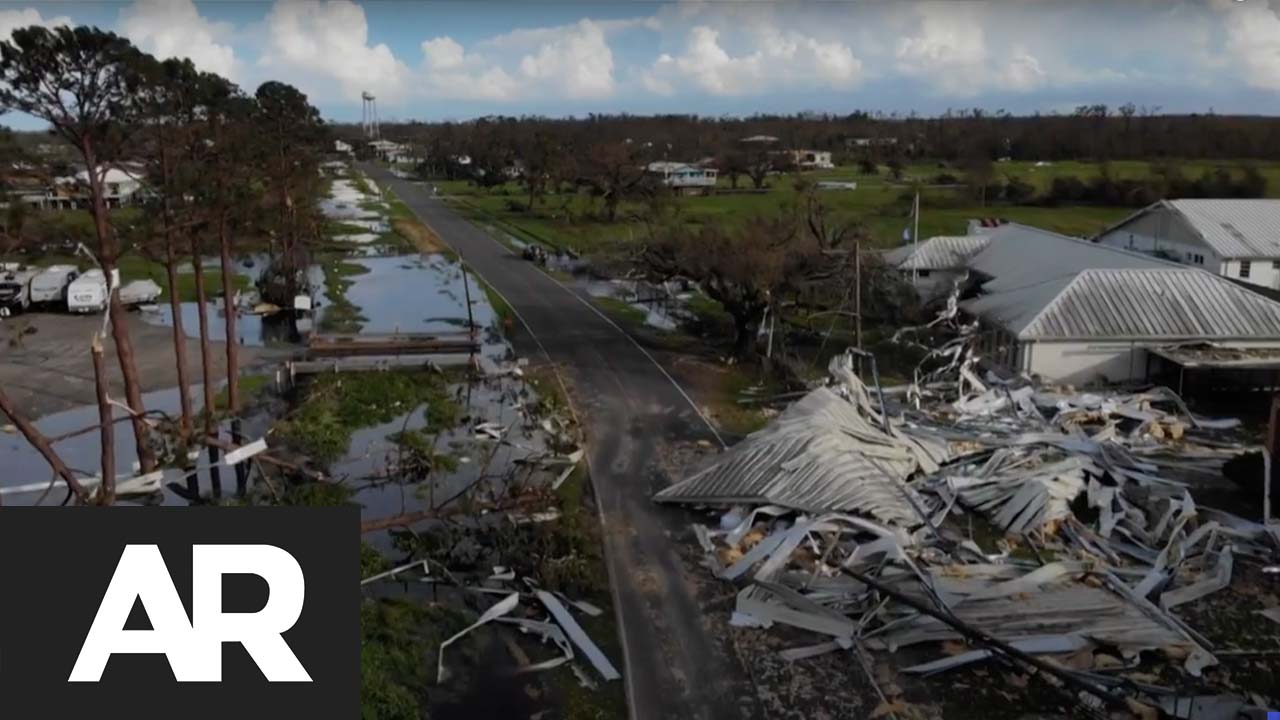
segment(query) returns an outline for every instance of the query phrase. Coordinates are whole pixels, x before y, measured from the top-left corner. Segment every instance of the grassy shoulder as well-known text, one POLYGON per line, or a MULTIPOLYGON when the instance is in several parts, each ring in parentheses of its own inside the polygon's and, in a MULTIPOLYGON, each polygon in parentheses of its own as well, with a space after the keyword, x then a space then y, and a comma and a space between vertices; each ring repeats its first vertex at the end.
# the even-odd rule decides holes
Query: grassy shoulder
POLYGON ((389 188, 385 193, 385 198, 392 232, 403 238, 417 251, 424 254, 446 253, 452 254, 451 250, 431 227, 420 221, 389 188))

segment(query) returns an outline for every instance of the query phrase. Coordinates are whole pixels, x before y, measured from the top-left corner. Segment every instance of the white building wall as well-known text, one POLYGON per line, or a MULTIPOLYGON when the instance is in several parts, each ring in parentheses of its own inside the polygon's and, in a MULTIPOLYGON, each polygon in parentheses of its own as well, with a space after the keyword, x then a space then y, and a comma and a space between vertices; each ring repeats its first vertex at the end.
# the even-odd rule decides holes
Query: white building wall
MULTIPOLYGON (((1043 380, 1082 386, 1145 380, 1147 369, 1147 352, 1144 346, 1154 344, 1146 341, 1042 341, 1023 344, 1020 355, 1023 372, 1039 375, 1043 380)), ((1280 337, 1250 341, 1238 341, 1219 343, 1228 347, 1257 347, 1280 348, 1280 337)), ((1163 344, 1173 345, 1181 341, 1172 338, 1163 344)), ((1196 339, 1187 339, 1182 342, 1192 342, 1196 339)))
POLYGON ((1047 381, 1066 383, 1080 386, 1118 382, 1145 377, 1146 368, 1146 351, 1130 342, 1103 342, 1059 341, 1028 343, 1024 345, 1022 354, 1025 371, 1038 376, 1047 381))
POLYGON ((1221 262, 1219 274, 1229 278, 1237 279, 1255 285, 1280 290, 1280 260, 1266 259, 1254 259, 1246 261, 1235 259, 1221 262), (1249 274, 1247 278, 1242 276, 1242 262, 1249 262, 1249 274))
POLYGON ((1218 272, 1222 260, 1176 212, 1166 208, 1155 208, 1104 234, 1098 239, 1098 243, 1113 247, 1152 254, 1186 264, 1218 272))

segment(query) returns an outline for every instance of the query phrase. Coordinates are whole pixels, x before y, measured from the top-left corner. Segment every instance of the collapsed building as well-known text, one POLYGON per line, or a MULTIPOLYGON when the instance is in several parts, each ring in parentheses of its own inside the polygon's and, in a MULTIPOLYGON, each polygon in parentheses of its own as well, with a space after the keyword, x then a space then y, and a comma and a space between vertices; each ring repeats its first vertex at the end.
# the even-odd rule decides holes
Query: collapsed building
MULTIPOLYGON (((928 676, 992 658, 1048 675, 1074 701, 1099 710, 1143 708, 1176 717, 1192 717, 1185 690, 1102 672, 1102 656, 1112 652, 1131 670, 1144 655, 1162 657, 1193 679, 1218 662, 1215 645, 1178 615, 1179 608, 1227 588, 1237 561, 1276 563, 1280 524, 1270 523, 1270 485, 1261 483, 1261 522, 1200 505, 1191 493, 1203 478, 1221 478, 1224 465, 1244 452, 1239 421, 1195 415, 1171 389, 1087 393, 980 370, 974 325, 932 353, 909 387, 868 387, 856 370, 864 357, 852 351, 831 361, 829 381, 790 406, 769 424, 683 480, 655 494, 656 502, 696 507, 710 514, 692 527, 711 573, 740 587, 729 624, 743 629, 785 626, 807 632, 818 641, 783 650, 786 661, 844 652, 875 686, 869 658, 928 643, 968 640, 970 648, 900 669, 911 676, 928 676), (981 546, 972 526, 979 521, 1001 537, 996 549, 981 546)), ((1258 699, 1225 695, 1195 701, 1232 714, 1198 714, 1194 717, 1233 717, 1258 699)), ((1280 621, 1280 609, 1272 608, 1258 622, 1280 621)), ((1269 458, 1264 451, 1260 475, 1269 476, 1269 458)))

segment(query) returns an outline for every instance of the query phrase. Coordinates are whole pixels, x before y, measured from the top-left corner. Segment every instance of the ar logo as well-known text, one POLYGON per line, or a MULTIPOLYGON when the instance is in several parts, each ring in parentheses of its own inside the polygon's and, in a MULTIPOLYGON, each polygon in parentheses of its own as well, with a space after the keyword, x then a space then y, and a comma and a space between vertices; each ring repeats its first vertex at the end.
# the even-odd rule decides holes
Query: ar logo
POLYGON ((192 616, 190 623, 157 545, 126 545, 68 681, 98 683, 111 654, 164 654, 178 682, 221 682, 222 672, 222 642, 241 643, 269 682, 312 682, 310 677, 281 635, 296 623, 304 606, 305 580, 295 557, 279 547, 268 545, 193 545, 192 616), (270 591, 265 606, 256 613, 223 613, 222 608, 222 576, 226 574, 254 574, 264 579, 270 591), (140 599, 153 630, 124 630, 135 601, 140 599))

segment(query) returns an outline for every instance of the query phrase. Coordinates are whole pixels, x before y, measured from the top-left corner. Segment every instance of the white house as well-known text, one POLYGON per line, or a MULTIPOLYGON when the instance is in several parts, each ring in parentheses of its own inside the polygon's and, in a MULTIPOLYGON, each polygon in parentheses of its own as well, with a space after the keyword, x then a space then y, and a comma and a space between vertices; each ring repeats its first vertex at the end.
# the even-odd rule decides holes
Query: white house
MULTIPOLYGON (((52 184, 40 191, 32 191, 19 194, 18 199, 27 204, 43 209, 72 209, 86 206, 89 201, 89 176, 87 171, 81 170, 76 175, 55 178, 52 184)), ((140 174, 112 167, 106 170, 102 178, 105 201, 108 207, 119 207, 136 201, 143 186, 140 174)))
POLYGON ((923 301, 927 302, 949 295, 956 282, 969 270, 966 266, 968 259, 985 248, 990 239, 987 235, 969 235, 965 236, 935 236, 917 245, 904 245, 888 252, 884 258, 887 263, 897 267, 903 279, 912 284, 923 301))
POLYGON ((783 151, 779 154, 788 156, 791 163, 801 170, 824 169, 831 169, 835 167, 832 158, 832 153, 829 151, 807 150, 800 149, 783 151))
POLYGON ((1280 200, 1262 199, 1180 199, 1159 201, 1139 211, 1100 233, 1094 240, 1100 244, 1147 253, 1205 269, 1216 274, 1280 291, 1280 200))
POLYGON ((682 194, 695 194, 707 192, 716 185, 718 173, 717 169, 679 162, 658 161, 649 163, 645 171, 650 175, 660 179, 663 184, 682 194))

